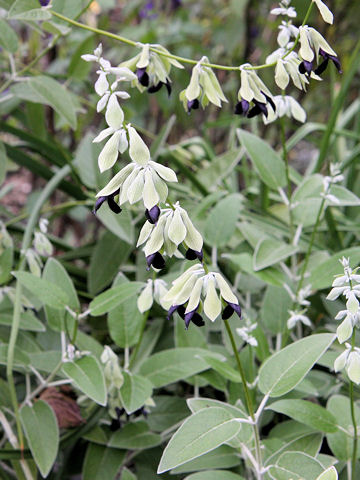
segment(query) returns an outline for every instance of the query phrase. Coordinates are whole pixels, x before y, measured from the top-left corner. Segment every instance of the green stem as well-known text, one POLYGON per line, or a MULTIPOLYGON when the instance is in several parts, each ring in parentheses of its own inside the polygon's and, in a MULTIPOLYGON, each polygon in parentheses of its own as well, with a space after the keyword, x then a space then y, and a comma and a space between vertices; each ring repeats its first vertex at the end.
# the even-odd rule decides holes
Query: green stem
POLYGON ((236 346, 235 340, 229 324, 228 320, 224 320, 224 322, 230 341, 236 360, 238 369, 242 382, 244 390, 245 398, 248 412, 253 422, 253 427, 255 440, 256 460, 258 465, 259 475, 260 480, 262 477, 261 472, 262 466, 262 462, 260 444, 260 437, 258 427, 255 416, 253 404, 249 389, 247 385, 246 377, 241 362, 238 350, 236 346))
MULTIPOLYGON (((80 23, 52 10, 49 10, 51 14, 60 19, 75 26, 112 39, 134 47, 139 47, 139 43, 122 36, 80 23)), ((179 56, 159 50, 155 47, 150 47, 150 51, 162 56, 179 61, 179 62, 192 65, 197 65, 199 61, 179 56)), ((228 66, 210 63, 206 63, 202 62, 201 65, 209 68, 222 70, 225 71, 239 71, 240 66, 228 66)), ((276 66, 276 62, 269 64, 265 64, 258 66, 246 66, 245 69, 250 70, 259 70, 276 66)), ((293 51, 299 40, 299 34, 292 48, 285 52, 282 58, 284 58, 293 51)), ((304 26, 307 21, 311 11, 313 2, 311 2, 304 20, 303 24, 304 26)))
MULTIPOLYGON (((11 400, 13 405, 16 421, 19 442, 21 450, 23 447, 23 435, 19 415, 19 410, 13 373, 15 348, 20 324, 20 316, 22 308, 21 303, 22 288, 20 282, 16 282, 14 305, 13 321, 11 329, 7 355, 7 366, 6 370, 11 400)), ((70 173, 71 169, 67 164, 56 173, 46 186, 39 197, 32 210, 23 238, 21 250, 21 256, 18 269, 19 271, 24 270, 26 261, 25 254, 31 244, 33 232, 37 223, 43 203, 44 204, 60 182, 64 178, 70 173)))
POLYGON ((310 240, 301 271, 299 280, 296 292, 296 298, 298 294, 302 287, 309 261, 313 246, 316 234, 320 223, 320 219, 323 211, 326 200, 324 196, 323 198, 319 208, 314 227, 313 228, 310 240))
POLYGON ((293 218, 291 200, 292 192, 290 174, 288 152, 286 141, 285 126, 284 118, 280 118, 280 123, 281 139, 283 154, 283 158, 285 166, 285 170, 287 183, 288 211, 289 219, 290 237, 292 241, 294 234, 293 218))

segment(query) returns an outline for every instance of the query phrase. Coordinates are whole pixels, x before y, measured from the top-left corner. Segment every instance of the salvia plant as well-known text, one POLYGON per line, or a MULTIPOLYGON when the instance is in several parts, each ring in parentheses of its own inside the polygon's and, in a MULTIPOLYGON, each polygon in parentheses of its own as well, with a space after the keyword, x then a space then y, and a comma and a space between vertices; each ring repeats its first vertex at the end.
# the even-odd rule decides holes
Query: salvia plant
POLYGON ((357 329, 360 323, 359 222, 359 177, 360 102, 353 90, 360 64, 360 42, 345 47, 342 60, 336 51, 341 47, 329 1, 232 2, 136 1, 0 0, 0 60, 3 70, 0 98, 1 123, 0 152, 1 210, 0 247, 0 478, 100 479, 271 480, 356 480, 360 474, 359 422, 360 344, 357 329), (239 43, 247 39, 250 53, 239 65, 225 65, 224 58, 238 58, 239 43), (215 23, 202 22, 216 40, 209 39, 199 18, 205 12, 215 23), (124 36, 109 31, 112 17, 124 36), (322 109, 326 123, 312 121, 322 109), (251 30, 254 15, 263 19, 251 30))

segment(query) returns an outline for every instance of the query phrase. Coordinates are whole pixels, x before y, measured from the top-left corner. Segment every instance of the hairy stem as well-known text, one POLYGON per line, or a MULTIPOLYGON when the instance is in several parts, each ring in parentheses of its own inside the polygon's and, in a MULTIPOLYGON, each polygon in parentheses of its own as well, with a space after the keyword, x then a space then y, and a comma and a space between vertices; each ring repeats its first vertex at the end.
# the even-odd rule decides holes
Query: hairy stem
POLYGON ((249 414, 253 422, 253 426, 255 441, 256 458, 258 469, 258 479, 261 480, 262 476, 261 469, 262 471, 262 463, 259 431, 256 418, 254 413, 254 409, 244 370, 243 369, 240 358, 239 353, 237 349, 234 337, 229 324, 228 320, 223 320, 229 337, 236 360, 238 369, 243 385, 247 408, 249 414))

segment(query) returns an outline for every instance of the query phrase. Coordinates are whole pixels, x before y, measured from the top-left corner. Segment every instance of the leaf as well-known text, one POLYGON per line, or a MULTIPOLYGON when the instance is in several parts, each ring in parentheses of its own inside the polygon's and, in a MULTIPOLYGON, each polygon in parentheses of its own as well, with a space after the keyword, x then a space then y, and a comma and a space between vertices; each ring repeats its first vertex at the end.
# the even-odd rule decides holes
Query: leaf
POLYGON ((274 402, 267 407, 269 409, 288 416, 317 430, 328 433, 335 433, 338 429, 334 416, 324 408, 312 402, 299 399, 285 399, 274 402))
POLYGON ((132 374, 125 371, 123 372, 124 382, 119 392, 121 401, 128 415, 132 414, 134 412, 142 407, 145 403, 152 395, 152 386, 151 382, 147 379, 141 376, 132 374))
MULTIPOLYGON (((76 290, 72 281, 72 280, 65 269, 57 259, 49 258, 46 263, 43 272, 43 279, 56 285, 64 291, 68 297, 68 305, 73 311, 78 312, 80 311, 80 305, 76 290)), ((72 329, 74 325, 74 320, 70 313, 64 310, 54 309, 46 305, 45 310, 46 316, 49 326, 56 331, 60 331, 64 329, 64 321, 66 317, 68 329, 72 329)))
POLYGON ((229 469, 236 466, 240 464, 240 460, 235 450, 227 445, 223 445, 211 451, 174 469, 172 470, 171 474, 175 474, 187 472, 201 471, 212 469, 219 469, 217 468, 229 469))
POLYGON ((312 270, 310 275, 309 282, 313 289, 321 289, 330 287, 334 279, 334 276, 338 274, 343 274, 343 268, 340 261, 343 256, 347 258, 348 256, 350 259, 350 264, 354 267, 360 263, 360 247, 353 247, 340 251, 332 256, 312 270))
POLYGON ((6 21, 1 18, 0 19, 0 46, 1 46, 6 50, 11 53, 15 53, 17 51, 18 47, 18 41, 17 36, 15 32, 6 21))
POLYGON ((241 427, 239 423, 227 412, 223 409, 216 407, 210 407, 210 408, 202 410, 191 416, 185 421, 173 436, 166 447, 161 458, 157 473, 160 474, 181 465, 210 451, 230 440, 238 433, 241 427))
POLYGON ((105 406, 107 402, 107 394, 103 372, 97 359, 93 355, 88 355, 74 361, 64 363, 62 369, 63 373, 74 382, 75 386, 91 399, 100 405, 105 406))
MULTIPOLYGON (((46 329, 42 322, 37 318, 36 318, 34 314, 29 311, 20 313, 20 322, 19 329, 36 332, 44 332, 46 329)), ((13 315, 9 314, 1 313, 0 320, 0 325, 11 326, 13 322, 13 315)))
POLYGON ((323 470, 321 463, 314 458, 306 454, 299 452, 285 452, 279 459, 276 465, 270 468, 270 474, 277 480, 316 480, 316 478, 323 470))
MULTIPOLYGON (((342 395, 334 395, 328 399, 327 410, 335 417, 337 424, 343 429, 339 429, 336 433, 328 433, 326 436, 327 441, 332 452, 338 459, 338 460, 347 462, 351 460, 353 451, 353 427, 350 409, 349 406, 349 398, 342 395)), ((355 403, 354 408, 355 417, 357 425, 360 425, 360 407, 355 403)), ((357 449, 357 459, 360 455, 360 445, 358 442, 357 449)))
POLYGON ((22 20, 27 21, 46 20, 51 18, 51 14, 47 10, 39 8, 40 4, 37 0, 15 0, 10 10, 8 15, 10 19, 22 20))
POLYGON ((40 75, 28 79, 11 87, 11 91, 16 97, 28 101, 48 105, 52 107, 71 127, 73 129, 75 129, 77 124, 75 107, 71 96, 67 89, 57 81, 50 77, 40 75))
POLYGON ((271 397, 276 397, 281 396, 290 391, 301 381, 312 367, 323 354, 328 349, 335 339, 335 335, 326 333, 309 336, 290 344, 267 359, 261 367, 259 373, 259 388, 263 394, 267 394, 271 397))
POLYGON ((254 255, 253 266, 255 271, 258 271, 284 260, 298 251, 298 247, 291 245, 286 244, 274 239, 266 238, 260 240, 255 249, 254 255))
POLYGON ((184 478, 186 479, 183 480, 244 480, 244 477, 243 477, 239 475, 228 471, 222 470, 209 470, 207 471, 194 473, 184 478))
POLYGON ((331 466, 322 473, 316 480, 338 480, 338 475, 335 467, 333 466, 331 466))
POLYGON ((82 475, 82 480, 114 480, 125 458, 126 452, 112 449, 92 443, 89 443, 86 453, 83 466, 82 475))
POLYGON ((204 356, 203 358, 208 365, 226 379, 236 383, 241 383, 241 378, 239 373, 226 362, 220 360, 216 358, 204 356))
POLYGON ((126 468, 122 469, 121 480, 137 480, 137 476, 131 472, 131 471, 126 468))
MULTIPOLYGON (((93 189, 102 188, 109 181, 110 177, 108 171, 101 174, 98 167, 98 157, 101 151, 101 145, 92 142, 94 135, 88 132, 81 140, 75 153, 75 158, 73 164, 76 167, 81 180, 87 187, 93 189)), ((86 64, 88 62, 82 62, 86 64)))
POLYGON ((105 227, 118 237, 133 246, 135 235, 131 215, 128 209, 124 209, 120 214, 114 214, 105 202, 97 213, 98 219, 102 222, 105 227))
POLYGON ((49 306, 56 309, 61 309, 65 307, 69 299, 67 294, 54 283, 48 281, 42 278, 40 278, 30 273, 18 271, 19 272, 13 272, 13 276, 26 288, 45 305, 49 306))
POLYGON ((88 275, 88 284, 89 292, 93 295, 97 293, 110 284, 118 271, 120 266, 126 261, 131 251, 132 247, 127 243, 117 237, 110 232, 106 231, 97 242, 92 254, 90 262, 90 267, 88 275))
POLYGON ((219 247, 227 244, 231 238, 235 231, 238 218, 240 213, 242 197, 238 194, 231 194, 220 201, 210 212, 205 223, 204 232, 204 237, 206 242, 215 247, 219 247))
POLYGON ((125 282, 125 283, 109 289, 95 297, 93 301, 90 303, 89 308, 92 316, 99 316, 109 312, 131 297, 135 296, 143 285, 143 282, 125 282))
POLYGON ((9 246, 8 248, 3 249, 2 253, 0 255, 0 285, 8 283, 10 278, 11 278, 11 272, 13 267, 14 255, 14 250, 13 246, 9 246))
POLYGON ((208 356, 213 355, 217 358, 219 356, 213 354, 209 351, 197 348, 178 348, 166 350, 156 353, 144 361, 140 368, 140 374, 149 379, 153 384, 157 388, 167 385, 196 374, 209 368, 208 363, 201 357, 204 355, 208 356))
POLYGON ((147 424, 143 421, 132 423, 127 423, 124 427, 113 434, 108 443, 108 447, 133 450, 151 448, 161 443, 161 439, 160 435, 151 432, 147 424))
POLYGON ((50 406, 42 400, 37 400, 32 407, 26 405, 20 409, 20 420, 33 457, 43 477, 48 475, 54 463, 57 456, 59 444, 59 430, 56 418, 54 413, 50 406))
POLYGON ((183 420, 188 416, 189 412, 188 408, 184 399, 174 396, 163 395, 154 397, 155 406, 151 408, 150 413, 147 418, 147 422, 151 430, 157 432, 161 432, 170 428, 183 420))
POLYGON ((292 301, 287 291, 282 287, 277 287, 270 285, 266 290, 263 303, 261 310, 261 321, 264 328, 274 334, 283 333, 286 328, 286 323, 289 316, 288 312, 292 306, 292 301))
POLYGON ((237 129, 237 134, 241 143, 246 150, 258 173, 262 181, 269 187, 275 190, 286 185, 286 178, 285 165, 280 157, 267 143, 257 136, 244 130, 237 129))

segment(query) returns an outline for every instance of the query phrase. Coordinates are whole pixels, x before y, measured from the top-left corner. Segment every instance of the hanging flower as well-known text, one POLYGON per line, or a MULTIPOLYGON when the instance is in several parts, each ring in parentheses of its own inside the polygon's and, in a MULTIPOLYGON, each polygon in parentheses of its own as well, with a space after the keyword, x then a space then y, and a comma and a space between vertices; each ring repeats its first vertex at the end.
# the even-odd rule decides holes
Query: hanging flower
POLYGON ((305 74, 305 73, 310 74, 314 68, 315 75, 321 75, 327 67, 329 60, 333 62, 339 73, 342 73, 340 62, 335 51, 330 46, 322 36, 322 35, 313 28, 306 25, 299 28, 301 47, 299 53, 303 60, 299 67, 300 73, 305 74), (320 57, 322 57, 323 61, 315 70, 313 63, 315 58, 318 65, 320 57))
POLYGON ((241 86, 238 93, 238 102, 235 108, 235 114, 246 116, 247 118, 251 118, 257 115, 264 114, 266 118, 268 115, 268 103, 275 112, 276 109, 272 95, 266 86, 253 70, 249 70, 250 64, 245 64, 240 67, 241 77, 241 86))
POLYGON ((270 11, 270 13, 277 16, 280 15, 289 16, 287 17, 295 18, 297 15, 296 11, 294 7, 289 7, 291 0, 283 0, 279 2, 279 7, 275 8, 270 11))
POLYGON ((204 109, 210 102, 219 107, 221 107, 221 102, 227 102, 227 100, 223 93, 220 85, 215 74, 210 68, 203 65, 203 63, 209 63, 208 58, 204 56, 201 59, 193 69, 190 82, 187 88, 180 93, 179 97, 183 104, 185 109, 189 114, 191 110, 199 108, 200 104, 204 109))
POLYGON ((165 281, 161 279, 157 279, 153 280, 149 279, 146 285, 140 294, 137 300, 137 305, 140 312, 143 313, 151 308, 153 304, 154 300, 165 310, 169 309, 171 305, 171 302, 164 302, 163 298, 168 292, 167 285, 165 281))
POLYGON ((356 347, 353 347, 348 343, 345 344, 346 348, 345 351, 337 357, 334 363, 334 369, 336 373, 344 369, 348 375, 350 380, 356 384, 360 384, 360 349, 356 347))
POLYGON ((187 248, 187 258, 192 259, 197 259, 202 260, 202 253, 203 239, 192 223, 186 211, 177 202, 173 209, 169 208, 161 209, 160 216, 156 224, 149 221, 145 222, 140 233, 137 245, 138 246, 146 242, 144 249, 145 255, 147 259, 157 252, 161 252, 166 253, 171 258, 177 250, 179 245, 184 242, 187 248))
POLYGON ((289 96, 284 96, 280 95, 273 98, 276 108, 275 113, 273 110, 269 110, 267 119, 264 115, 263 119, 265 124, 269 124, 279 118, 286 116, 290 118, 293 118, 298 121, 304 123, 306 120, 306 112, 301 106, 293 97, 289 96))
POLYGON ((214 272, 205 273, 204 269, 201 265, 197 264, 188 269, 177 279, 172 283, 172 287, 162 300, 167 301, 171 301, 172 304, 168 312, 168 318, 171 318, 174 312, 178 312, 185 322, 185 326, 187 329, 191 321, 196 324, 202 324, 201 309, 201 303, 205 314, 211 321, 215 321, 222 311, 222 319, 228 319, 235 311, 241 318, 241 310, 237 299, 220 273, 214 272), (223 309, 221 298, 227 304, 223 309))

